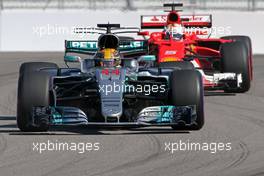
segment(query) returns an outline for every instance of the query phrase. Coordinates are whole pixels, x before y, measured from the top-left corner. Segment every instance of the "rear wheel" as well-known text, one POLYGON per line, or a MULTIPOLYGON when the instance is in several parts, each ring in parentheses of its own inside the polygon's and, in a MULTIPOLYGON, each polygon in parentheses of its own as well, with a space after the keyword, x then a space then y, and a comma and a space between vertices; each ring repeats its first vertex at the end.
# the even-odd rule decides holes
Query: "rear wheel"
POLYGON ((172 126, 173 129, 178 130, 198 130, 202 128, 204 124, 204 104, 203 100, 204 96, 204 93, 201 74, 198 71, 194 70, 176 70, 172 72, 170 83, 171 85, 171 96, 172 104, 175 106, 180 106, 195 105, 196 113, 197 116, 195 120, 195 124, 191 126, 182 127, 178 126, 172 126))
POLYGON ((242 83, 240 87, 234 88, 226 88, 225 92, 239 93, 243 93, 249 90, 251 81, 250 78, 250 67, 249 65, 250 63, 246 46, 243 42, 234 42, 230 43, 226 43, 222 44, 221 49, 221 53, 222 57, 221 62, 221 70, 224 74, 224 72, 228 72, 240 74, 242 75, 242 83))
POLYGON ((39 63, 34 62, 34 63, 23 63, 20 69, 20 73, 18 83, 17 108, 17 124, 18 128, 22 131, 47 131, 49 127, 45 124, 38 126, 33 126, 32 123, 33 118, 32 117, 32 108, 35 106, 42 106, 47 107, 50 103, 50 77, 49 73, 45 72, 37 71, 44 67, 57 68, 57 65, 52 63, 39 63))

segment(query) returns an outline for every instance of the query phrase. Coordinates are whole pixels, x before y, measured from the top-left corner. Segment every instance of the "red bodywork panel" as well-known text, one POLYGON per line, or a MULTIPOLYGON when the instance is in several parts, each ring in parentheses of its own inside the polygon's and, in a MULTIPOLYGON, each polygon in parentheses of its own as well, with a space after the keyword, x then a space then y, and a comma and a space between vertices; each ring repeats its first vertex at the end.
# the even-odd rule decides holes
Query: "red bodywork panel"
POLYGON ((220 54, 219 49, 214 49, 209 47, 203 46, 199 46, 199 43, 203 43, 207 42, 218 43, 220 44, 226 42, 230 42, 229 40, 215 39, 199 39, 195 34, 189 35, 191 34, 185 35, 185 37, 181 40, 174 40, 173 38, 165 39, 165 33, 163 32, 152 32, 149 39, 150 53, 156 55, 158 59, 157 61, 159 62, 174 61, 182 61, 186 56, 187 55, 191 55, 195 53, 202 56, 209 56, 220 57, 220 54))
POLYGON ((155 32, 151 34, 149 41, 150 47, 151 45, 150 50, 157 51, 156 55, 158 56, 158 62, 174 61, 178 61, 182 60, 183 57, 184 59, 185 53, 185 46, 184 42, 178 41, 176 41, 172 39, 164 39, 165 34, 162 32, 155 32))
MULTIPOLYGON (((192 31, 184 31, 182 40, 176 40, 171 36, 166 36, 165 31, 151 33, 148 40, 150 48, 150 54, 155 54, 158 59, 158 63, 162 62, 173 61, 181 61, 185 58, 193 54, 201 56, 221 57, 219 52, 220 44, 225 42, 229 42, 228 40, 216 39, 202 39, 197 36, 200 35, 207 35, 209 31, 196 30, 192 31)), ((177 11, 172 10, 168 15, 146 16, 141 16, 141 28, 156 28, 165 27, 169 28, 174 25, 180 25, 186 27, 194 27, 198 28, 206 27, 210 28, 212 24, 212 19, 211 15, 186 15, 180 16, 177 11)), ((205 60, 206 61, 200 61, 202 68, 210 69, 212 64, 205 60)))

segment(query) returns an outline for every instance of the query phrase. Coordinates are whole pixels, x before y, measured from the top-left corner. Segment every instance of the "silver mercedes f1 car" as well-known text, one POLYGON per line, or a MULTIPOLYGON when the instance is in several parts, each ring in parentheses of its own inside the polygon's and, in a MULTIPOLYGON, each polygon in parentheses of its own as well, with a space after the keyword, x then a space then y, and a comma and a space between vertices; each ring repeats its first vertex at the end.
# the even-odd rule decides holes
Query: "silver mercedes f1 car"
POLYGON ((126 32, 131 33, 130 28, 120 28, 120 24, 98 24, 98 28, 94 28, 100 35, 97 40, 81 41, 65 41, 65 53, 64 60, 66 64, 65 68, 59 68, 55 63, 41 62, 28 62, 21 65, 19 73, 18 88, 17 111, 17 125, 21 131, 47 131, 51 125, 86 125, 138 127, 149 126, 170 126, 176 130, 197 130, 201 129, 204 123, 204 117, 203 86, 201 74, 192 67, 189 62, 177 62, 163 63, 156 65, 156 57, 153 55, 146 55, 148 52, 148 45, 146 40, 138 40, 128 37, 119 36, 126 32), (77 63, 78 67, 70 67, 73 63, 77 63), (113 32, 122 29, 127 31, 119 32, 113 32))

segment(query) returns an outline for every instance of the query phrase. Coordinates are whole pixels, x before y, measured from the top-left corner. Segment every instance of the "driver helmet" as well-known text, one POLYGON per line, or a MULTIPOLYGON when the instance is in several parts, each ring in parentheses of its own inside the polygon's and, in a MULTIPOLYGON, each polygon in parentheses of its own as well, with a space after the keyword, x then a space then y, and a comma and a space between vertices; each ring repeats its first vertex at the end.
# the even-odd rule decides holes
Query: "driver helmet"
POLYGON ((121 62, 120 56, 117 50, 112 48, 105 48, 101 50, 101 51, 103 55, 103 59, 104 59, 101 65, 106 66, 120 66, 121 62))
POLYGON ((184 31, 184 27, 180 24, 177 23, 173 24, 168 24, 166 28, 166 34, 168 33, 173 39, 177 40, 181 40, 183 37, 184 31))

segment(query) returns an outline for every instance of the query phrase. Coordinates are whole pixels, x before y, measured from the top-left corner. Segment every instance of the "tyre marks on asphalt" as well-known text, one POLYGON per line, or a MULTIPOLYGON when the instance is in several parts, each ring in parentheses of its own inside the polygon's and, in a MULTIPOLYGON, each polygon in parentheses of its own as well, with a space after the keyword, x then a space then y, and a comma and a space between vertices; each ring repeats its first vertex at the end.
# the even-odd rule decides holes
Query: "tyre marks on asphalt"
POLYGON ((250 152, 246 144, 247 143, 242 142, 244 141, 239 141, 239 147, 241 151, 237 157, 235 158, 233 162, 232 162, 226 167, 223 169, 228 169, 236 167, 243 163, 248 157, 250 153, 250 152))
MULTIPOLYGON (((149 142, 146 143, 146 144, 151 146, 144 146, 147 148, 151 147, 150 151, 148 151, 149 154, 145 156, 145 155, 135 160, 130 161, 111 168, 103 171, 102 172, 94 173, 90 175, 88 169, 86 173, 90 176, 102 176, 106 175, 108 176, 112 175, 116 175, 118 172, 120 176, 122 172, 123 171, 127 169, 132 169, 138 167, 136 166, 141 166, 148 162, 150 162, 160 155, 161 151, 161 147, 159 139, 154 135, 145 135, 141 137, 144 137, 146 140, 147 138, 149 142)), ((145 150, 144 148, 141 150, 145 150)), ((128 158, 129 160, 129 157, 128 158)))
POLYGON ((59 166, 52 170, 50 170, 47 172, 41 175, 42 176, 49 176, 60 175, 59 173, 62 171, 64 171, 68 169, 70 168, 68 167, 73 167, 79 163, 80 162, 88 158, 83 156, 80 157, 79 155, 77 158, 76 156, 73 160, 72 158, 68 161, 59 166))

